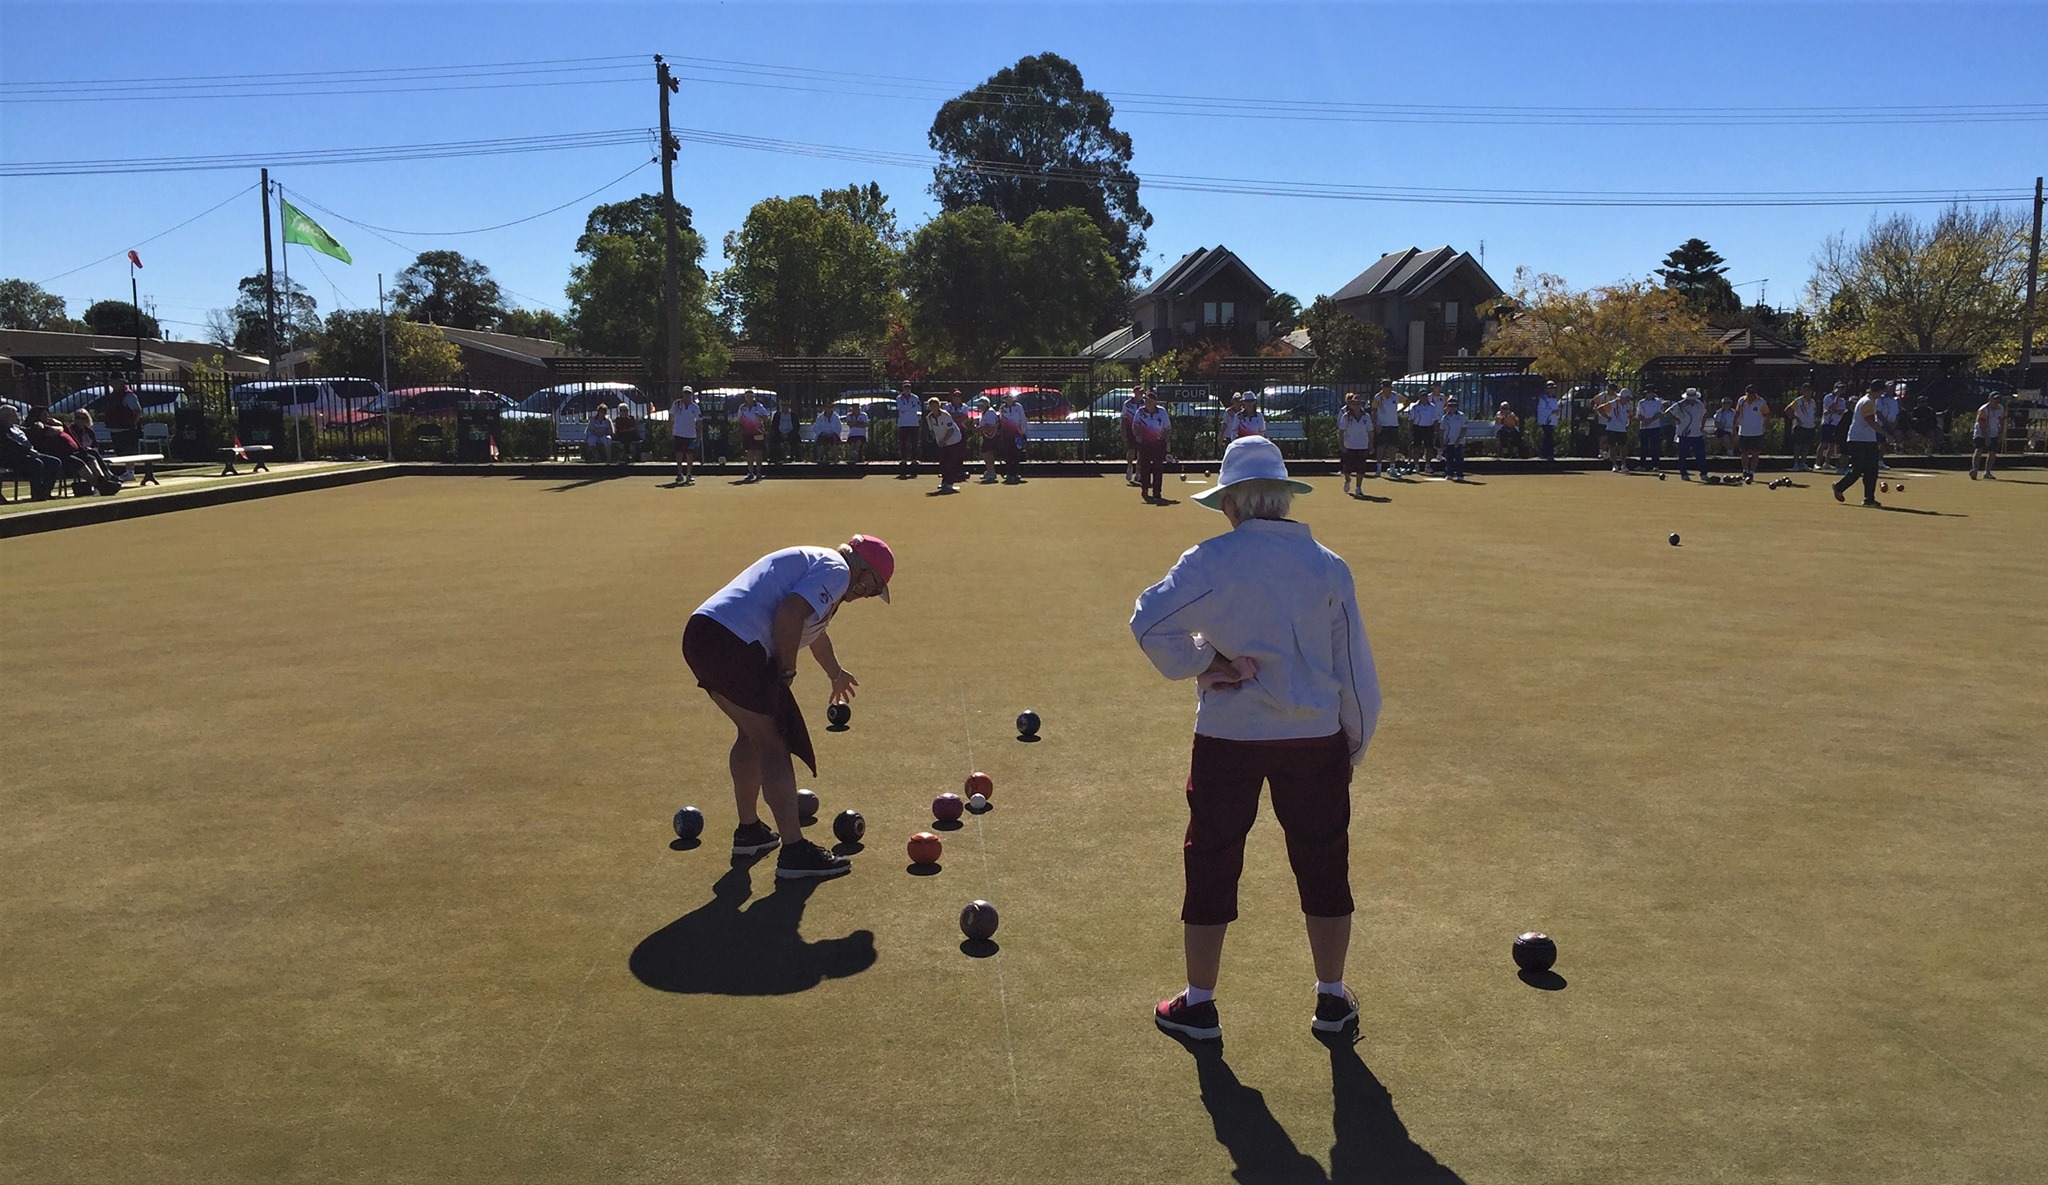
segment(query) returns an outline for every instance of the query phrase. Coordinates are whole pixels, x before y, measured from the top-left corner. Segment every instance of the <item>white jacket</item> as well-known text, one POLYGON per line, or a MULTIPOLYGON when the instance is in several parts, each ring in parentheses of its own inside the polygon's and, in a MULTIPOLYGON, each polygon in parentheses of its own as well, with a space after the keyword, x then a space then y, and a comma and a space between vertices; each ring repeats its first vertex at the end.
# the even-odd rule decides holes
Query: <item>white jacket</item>
POLYGON ((1259 664, 1256 678, 1235 689, 1198 692, 1197 734, 1232 740, 1272 740, 1322 737, 1343 730, 1354 765, 1361 760, 1376 726, 1382 700, 1369 641, 1358 610, 1352 573, 1344 561, 1314 540, 1307 524, 1255 519, 1186 551, 1164 580, 1139 595, 1131 622, 1132 632, 1155 667, 1170 679, 1192 679, 1204 672, 1218 651, 1231 658, 1250 656, 1259 664))

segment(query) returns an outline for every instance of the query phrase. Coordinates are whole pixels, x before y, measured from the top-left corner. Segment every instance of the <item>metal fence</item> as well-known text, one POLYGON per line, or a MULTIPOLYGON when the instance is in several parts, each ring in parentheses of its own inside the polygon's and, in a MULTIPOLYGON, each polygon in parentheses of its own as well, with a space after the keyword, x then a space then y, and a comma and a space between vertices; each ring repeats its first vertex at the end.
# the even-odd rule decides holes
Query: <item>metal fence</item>
MULTIPOLYGON (((270 445, 275 459, 517 460, 575 459, 593 407, 629 403, 644 423, 641 455, 663 460, 671 454, 667 417, 683 385, 693 388, 700 406, 699 459, 715 463, 741 456, 735 416, 746 390, 758 391, 773 410, 767 442, 771 465, 801 464, 817 459, 806 429, 825 408, 863 407, 870 416, 866 460, 898 460, 896 390, 887 381, 805 374, 756 376, 750 384, 723 377, 668 384, 630 375, 585 382, 534 382, 484 393, 443 384, 398 387, 390 394, 368 380, 306 379, 273 384, 240 376, 212 376, 200 381, 174 373, 141 375, 145 419, 171 425, 171 453, 181 459, 211 459, 231 443, 270 445)), ((2011 385, 1970 371, 1951 356, 1892 356, 1843 367, 1780 364, 1731 355, 1652 360, 1631 383, 1670 397, 1697 386, 1714 406, 1754 383, 1777 410, 1804 384, 1824 393, 1838 378, 1858 390, 1872 378, 1906 382, 1909 447, 1930 452, 1969 451, 1969 424, 1985 395, 2011 385)), ((1300 423, 1300 430, 1278 433, 1283 450, 1296 457, 1329 458, 1338 452, 1336 416, 1345 394, 1375 390, 1377 383, 1309 383, 1292 366, 1261 374, 1248 365, 1240 374, 1158 387, 1160 401, 1174 418, 1170 452, 1183 459, 1215 458, 1224 408, 1236 394, 1248 391, 1271 423, 1300 423)), ((1013 373, 977 380, 927 380, 911 384, 917 396, 958 397, 971 408, 983 396, 998 406, 1015 393, 1033 422, 1026 457, 1108 460, 1123 456, 1118 409, 1132 382, 1100 373, 1034 378, 1013 373)), ((1475 424, 1490 420, 1503 402, 1528 425, 1547 379, 1538 374, 1413 375, 1394 384, 1405 398, 1440 383, 1475 424)), ((65 413, 83 405, 101 419, 116 390, 103 375, 46 374, 12 385, 10 398, 65 413)), ((1590 404, 1603 378, 1557 382, 1565 401, 1558 448, 1566 456, 1599 455, 1590 404)), ((2015 406, 2008 439, 2015 448, 2028 436, 2027 406, 2015 406)), ((1783 419, 1775 419, 1767 448, 1777 445, 1783 419)), ((929 435, 919 432, 917 448, 930 459, 929 435)), ((1471 451, 1491 451, 1482 440, 1471 451)))

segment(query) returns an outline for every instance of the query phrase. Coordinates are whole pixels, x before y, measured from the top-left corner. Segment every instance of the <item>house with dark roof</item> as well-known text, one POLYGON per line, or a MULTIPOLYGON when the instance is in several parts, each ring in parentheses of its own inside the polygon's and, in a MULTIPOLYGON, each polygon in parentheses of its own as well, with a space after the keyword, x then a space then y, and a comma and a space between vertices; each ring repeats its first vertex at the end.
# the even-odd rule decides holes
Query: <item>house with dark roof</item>
POLYGON ((1133 298, 1132 323, 1095 342, 1084 351, 1084 356, 1117 361, 1143 361, 1198 341, 1227 342, 1237 354, 1252 355, 1267 335, 1266 302, 1275 292, 1226 247, 1220 246, 1195 250, 1182 257, 1133 298))
POLYGON ((1350 315, 1384 330, 1389 364, 1398 373, 1427 372, 1443 358, 1477 354, 1491 319, 1478 311, 1503 294, 1503 290, 1470 254, 1445 246, 1430 250, 1415 248, 1389 253, 1332 295, 1333 302, 1350 315))

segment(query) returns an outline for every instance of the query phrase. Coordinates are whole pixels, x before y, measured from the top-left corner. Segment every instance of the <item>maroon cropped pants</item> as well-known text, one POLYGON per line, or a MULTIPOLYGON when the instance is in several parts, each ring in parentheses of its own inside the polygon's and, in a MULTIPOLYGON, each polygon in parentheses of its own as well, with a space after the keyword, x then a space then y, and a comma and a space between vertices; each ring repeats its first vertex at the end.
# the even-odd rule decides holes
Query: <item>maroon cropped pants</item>
POLYGON ((1270 783, 1275 814, 1284 833, 1304 915, 1336 918, 1354 912, 1348 872, 1351 765, 1348 742, 1342 730, 1327 737, 1277 741, 1233 741, 1195 734, 1188 786, 1189 823, 1184 838, 1185 894, 1181 920, 1190 925, 1224 924, 1238 918, 1237 890, 1243 864, 1245 839, 1255 821, 1262 784, 1270 783))

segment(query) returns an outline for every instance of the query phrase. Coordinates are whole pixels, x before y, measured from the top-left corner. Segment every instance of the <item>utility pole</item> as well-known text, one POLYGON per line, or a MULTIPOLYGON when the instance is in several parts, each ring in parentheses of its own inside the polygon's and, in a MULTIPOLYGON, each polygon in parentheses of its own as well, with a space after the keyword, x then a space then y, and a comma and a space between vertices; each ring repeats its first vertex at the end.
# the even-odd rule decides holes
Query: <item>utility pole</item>
POLYGON ((279 351, 273 263, 270 209, 270 184, 267 167, 261 170, 262 211, 264 236, 265 271, 265 295, 269 342, 268 374, 272 379, 276 378, 276 364, 279 351))
POLYGON ((660 109, 660 157, 662 177, 664 229, 664 292, 663 299, 666 372, 663 377, 672 389, 681 380, 681 326, 674 195, 673 166, 679 145, 670 132, 670 95, 679 90, 679 84, 660 55, 655 55, 660 109))
POLYGON ((382 401, 384 405, 384 424, 387 441, 387 462, 394 461, 394 417, 397 409, 389 394, 390 386, 386 332, 388 322, 385 312, 385 300, 381 272, 377 276, 379 308, 379 332, 381 383, 386 393, 382 401))
POLYGON ((2032 228, 2026 278, 2026 294, 2022 332, 2022 344, 2020 360, 2020 388, 2029 389, 2034 348, 2034 328, 2037 296, 2037 278, 2039 270, 2043 212, 2043 178, 2037 177, 2033 205, 2032 228))

